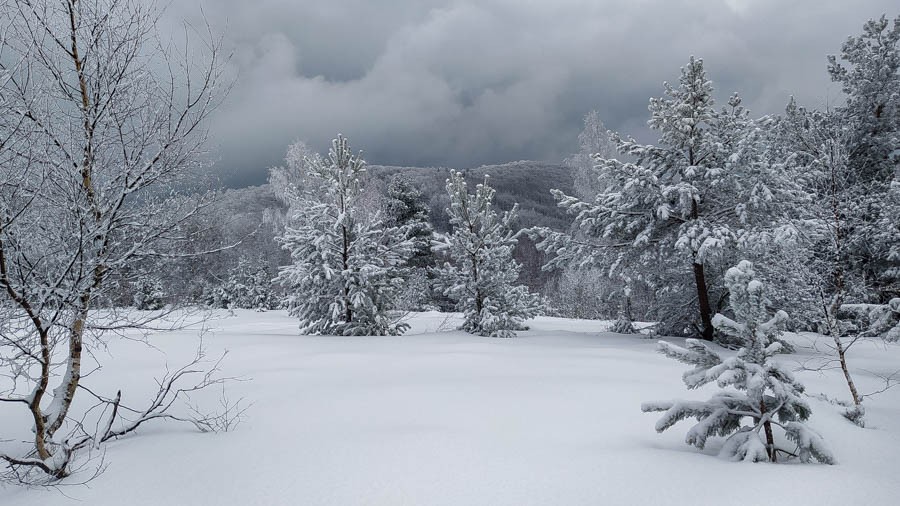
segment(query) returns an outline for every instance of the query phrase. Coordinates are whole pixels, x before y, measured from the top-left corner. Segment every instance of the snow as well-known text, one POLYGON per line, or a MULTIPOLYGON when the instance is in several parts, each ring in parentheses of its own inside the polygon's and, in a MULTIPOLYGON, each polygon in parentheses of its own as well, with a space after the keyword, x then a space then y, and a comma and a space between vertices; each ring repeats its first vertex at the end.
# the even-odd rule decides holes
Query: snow
MULTIPOLYGON (((837 457, 838 465, 734 463, 716 457, 722 440, 711 440, 703 452, 686 445, 683 440, 689 422, 660 435, 653 431, 658 415, 641 413, 641 402, 659 399, 706 399, 710 391, 686 391, 681 381, 684 366, 655 352, 656 340, 605 333, 610 322, 539 318, 515 339, 483 338, 452 330, 461 319, 437 313, 414 314, 408 334, 397 337, 309 337, 296 335, 297 321, 280 311, 259 313, 236 309, 234 318, 221 311, 205 341, 211 355, 228 348, 224 374, 250 378, 230 385, 227 395, 252 402, 246 421, 229 433, 201 434, 188 427, 163 421, 107 446, 106 471, 88 486, 63 487, 61 491, 12 487, 0 489, 0 505, 9 506, 68 504, 113 505, 454 505, 679 505, 734 504, 737 498, 762 497, 765 505, 893 505, 900 494, 900 476, 896 468, 900 443, 900 387, 867 400, 867 429, 847 423, 836 406, 817 397, 848 398, 839 371, 796 374, 806 386, 813 413, 808 425, 822 435, 837 457)), ((155 389, 151 376, 162 374, 164 362, 176 365, 190 360, 197 343, 196 330, 151 335, 153 349, 134 341, 113 341, 101 369, 84 382, 112 396, 122 386, 124 399, 137 404, 155 389)), ((900 346, 866 344, 854 347, 850 360, 861 391, 877 390, 882 384, 873 374, 894 371, 900 361, 900 346)), ((28 437, 11 430, 21 425, 20 409, 0 408, 0 438, 28 437)), ((812 358, 803 346, 816 335, 791 336, 802 351, 778 359, 796 362, 812 358)), ((214 405, 218 392, 209 390, 199 402, 214 405)))

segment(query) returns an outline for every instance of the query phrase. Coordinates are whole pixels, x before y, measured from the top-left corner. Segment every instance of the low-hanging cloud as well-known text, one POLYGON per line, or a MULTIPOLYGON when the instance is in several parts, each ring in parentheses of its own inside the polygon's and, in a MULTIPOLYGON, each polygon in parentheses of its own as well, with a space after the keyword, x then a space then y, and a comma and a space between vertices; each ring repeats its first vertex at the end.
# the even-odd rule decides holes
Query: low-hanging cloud
MULTIPOLYGON (((521 159, 558 160, 576 148, 582 115, 595 108, 611 129, 652 139, 646 131, 647 99, 661 93, 663 80, 674 81, 690 55, 702 57, 721 97, 737 90, 756 115, 781 111, 790 94, 816 107, 839 98, 839 88, 828 81, 824 55, 838 52, 846 36, 858 33, 867 18, 897 14, 895 1, 735 0, 643 0, 621 1, 575 0, 494 0, 472 1, 401 0, 322 0, 205 0, 203 11, 215 30, 223 31, 236 81, 231 94, 212 119, 211 130, 218 152, 217 168, 230 185, 263 182, 267 167, 281 163, 287 145, 295 139, 305 139, 315 150, 324 150, 338 131, 347 135, 370 163, 464 167, 521 159)), ((167 24, 182 18, 196 21, 201 8, 192 1, 178 1, 168 9, 167 24)))

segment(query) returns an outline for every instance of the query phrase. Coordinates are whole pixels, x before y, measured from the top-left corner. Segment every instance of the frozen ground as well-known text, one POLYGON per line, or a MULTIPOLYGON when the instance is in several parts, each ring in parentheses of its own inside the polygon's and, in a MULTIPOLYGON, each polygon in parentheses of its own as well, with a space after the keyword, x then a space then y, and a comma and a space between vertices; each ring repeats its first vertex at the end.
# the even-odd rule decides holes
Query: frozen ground
MULTIPOLYGON (((687 392, 679 380, 685 366, 654 353, 654 340, 604 333, 604 323, 542 318, 516 339, 479 338, 454 331, 444 315, 429 313, 414 316, 411 331, 403 337, 334 338, 296 336, 296 322, 281 312, 259 313, 240 311, 235 316, 213 322, 216 331, 205 339, 211 353, 229 349, 224 373, 253 379, 229 386, 229 396, 253 401, 246 420, 231 433, 201 434, 182 426, 162 422, 108 446, 106 472, 86 486, 63 487, 61 491, 0 489, 0 506, 71 504, 104 505, 386 505, 564 505, 719 505, 742 504, 791 505, 896 505, 900 492, 900 386, 869 400, 867 429, 848 424, 833 405, 814 398, 811 425, 828 440, 840 463, 835 466, 731 463, 717 458, 715 444, 701 452, 682 443, 687 422, 661 435, 652 430, 658 414, 640 413, 641 401, 705 396, 703 392, 687 392)), ((151 377, 160 373, 164 363, 178 364, 190 358, 197 341, 195 331, 153 335, 154 350, 134 342, 113 342, 101 371, 87 378, 91 387, 111 394, 121 385, 126 400, 138 403, 154 389, 151 377)), ((862 391, 881 387, 874 374, 900 369, 900 347, 864 344, 850 356, 862 391)), ((846 398, 838 372, 800 373, 809 393, 846 398)), ((9 438, 22 421, 10 406, 0 406, 0 435, 9 438)), ((784 359, 796 362, 809 357, 802 353, 784 359)), ((216 392, 198 401, 215 404, 216 392)))

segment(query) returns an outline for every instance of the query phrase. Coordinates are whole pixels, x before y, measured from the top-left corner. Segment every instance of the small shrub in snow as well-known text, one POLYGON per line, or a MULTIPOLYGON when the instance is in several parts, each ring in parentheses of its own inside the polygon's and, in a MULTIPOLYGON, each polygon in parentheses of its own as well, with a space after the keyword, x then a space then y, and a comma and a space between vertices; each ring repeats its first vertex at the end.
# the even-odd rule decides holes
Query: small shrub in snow
POLYGON ((636 329, 634 328, 632 320, 625 314, 621 313, 610 329, 610 332, 622 334, 632 334, 636 333, 636 329))
POLYGON ((712 321, 716 328, 740 340, 744 344, 735 356, 725 358, 702 342, 694 339, 687 339, 685 348, 660 341, 658 350, 669 357, 694 366, 682 376, 689 390, 714 382, 722 389, 706 401, 674 401, 645 403, 642 407, 643 412, 660 411, 665 415, 656 423, 656 430, 661 433, 683 419, 695 418, 699 421, 687 432, 686 443, 702 449, 710 436, 729 436, 719 455, 735 460, 775 462, 779 453, 796 456, 805 463, 813 459, 830 465, 836 461, 821 437, 803 423, 811 415, 811 409, 802 396, 804 388, 790 373, 772 358, 782 350, 778 335, 787 315, 780 311, 770 318, 765 308, 764 286, 754 276, 752 264, 743 260, 739 265, 728 270, 725 277, 729 289, 731 306, 735 314, 734 321, 718 313, 712 321), (785 437, 797 446, 794 452, 777 447, 773 431, 776 427, 782 429, 785 437))

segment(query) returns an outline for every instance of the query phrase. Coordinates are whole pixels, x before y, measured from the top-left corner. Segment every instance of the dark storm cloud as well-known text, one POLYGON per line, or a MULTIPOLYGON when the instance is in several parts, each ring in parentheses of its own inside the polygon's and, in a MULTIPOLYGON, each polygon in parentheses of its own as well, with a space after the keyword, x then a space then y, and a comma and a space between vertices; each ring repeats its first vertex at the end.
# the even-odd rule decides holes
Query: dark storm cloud
MULTIPOLYGON (((864 21, 885 12, 896 16, 896 1, 749 0, 695 1, 651 0, 613 1, 584 0, 390 1, 206 0, 202 6, 213 27, 224 31, 226 42, 235 53, 230 65, 237 78, 235 89, 213 119, 212 132, 217 144, 222 175, 233 184, 263 181, 266 167, 281 163, 287 143, 300 138, 322 151, 338 131, 348 136, 355 147, 364 149, 370 164, 468 166, 521 159, 558 160, 574 149, 583 114, 598 109, 609 128, 646 138, 647 99, 661 93, 662 82, 677 80, 678 69, 692 54, 702 57, 721 97, 738 90, 756 114, 779 112, 791 93, 812 106, 839 99, 839 89, 830 83, 825 72, 825 54, 837 52, 846 35, 858 33, 864 21)), ((170 7, 166 20, 196 19, 199 11, 193 0, 179 0, 170 7)))

